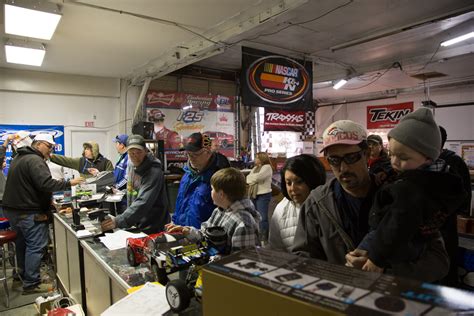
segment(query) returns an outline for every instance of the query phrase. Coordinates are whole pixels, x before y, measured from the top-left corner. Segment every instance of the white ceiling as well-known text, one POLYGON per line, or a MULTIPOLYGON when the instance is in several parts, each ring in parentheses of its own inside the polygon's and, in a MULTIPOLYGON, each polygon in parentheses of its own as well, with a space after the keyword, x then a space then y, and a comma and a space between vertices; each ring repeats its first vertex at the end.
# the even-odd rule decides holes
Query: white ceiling
MULTIPOLYGON (((0 67, 129 79, 137 85, 147 76, 158 77, 193 63, 209 68, 239 71, 241 63, 241 46, 247 46, 304 59, 311 59, 314 63, 314 97, 323 101, 395 89, 411 89, 419 87, 423 80, 411 78, 411 75, 434 71, 444 73, 445 77, 430 80, 430 84, 437 85, 472 82, 474 78, 474 39, 448 47, 439 47, 440 42, 461 34, 474 31, 474 4, 471 0, 224 0, 53 0, 60 5, 63 17, 51 41, 44 41, 47 51, 42 67, 30 67, 5 63, 4 49, 0 50, 0 67), (338 91, 332 90, 330 82, 344 77, 352 78, 348 84, 338 91)), ((4 40, 16 37, 5 34, 2 24, 1 35, 4 40)), ((3 25, 3 5, 0 12, 3 25)))

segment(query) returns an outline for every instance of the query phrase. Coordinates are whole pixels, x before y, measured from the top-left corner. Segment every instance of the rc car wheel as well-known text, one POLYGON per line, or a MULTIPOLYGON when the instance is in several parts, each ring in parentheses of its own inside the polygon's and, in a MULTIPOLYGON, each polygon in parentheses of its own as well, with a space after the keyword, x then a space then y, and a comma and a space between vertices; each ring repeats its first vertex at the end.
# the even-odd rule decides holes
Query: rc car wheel
POLYGON ((139 264, 136 260, 134 252, 132 248, 131 247, 127 247, 127 258, 130 265, 134 267, 139 265, 139 264))
POLYGON ((169 279, 166 273, 166 270, 164 269, 160 269, 156 263, 153 263, 151 267, 154 277, 155 281, 156 281, 162 284, 162 285, 166 285, 169 281, 169 279))
POLYGON ((169 282, 166 286, 166 297, 169 304, 173 312, 180 312, 187 308, 190 304, 191 294, 184 281, 179 279, 177 279, 169 282))

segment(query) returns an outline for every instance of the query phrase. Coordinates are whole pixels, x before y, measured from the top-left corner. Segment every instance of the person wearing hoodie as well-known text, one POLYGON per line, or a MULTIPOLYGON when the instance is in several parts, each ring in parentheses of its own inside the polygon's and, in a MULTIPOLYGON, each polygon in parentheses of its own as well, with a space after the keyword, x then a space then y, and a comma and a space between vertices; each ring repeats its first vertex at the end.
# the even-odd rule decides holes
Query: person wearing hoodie
POLYGON ((51 204, 52 192, 63 190, 80 183, 85 179, 79 178, 66 181, 53 179, 45 160, 49 158, 55 144, 52 136, 48 134, 37 134, 31 146, 25 146, 17 149, 17 154, 11 163, 3 197, 3 206, 5 215, 9 220, 12 227, 17 233, 16 246, 16 251, 20 276, 23 282, 23 290, 25 294, 41 291, 40 266, 44 248, 48 242, 48 225, 49 209, 51 204))
POLYGON ((200 229, 190 226, 182 226, 171 224, 166 225, 167 232, 181 232, 193 241, 197 241, 202 240, 206 229, 210 227, 222 227, 227 235, 227 244, 224 252, 232 252, 260 245, 259 236, 259 224, 261 217, 250 200, 246 196, 246 181, 244 175, 238 170, 234 168, 226 168, 218 171, 211 177, 212 199, 216 207, 207 221, 202 222, 200 229))
POLYGON ((154 157, 152 153, 147 150, 144 138, 139 135, 130 135, 127 141, 127 150, 129 158, 129 163, 127 169, 127 207, 124 212, 114 217, 111 216, 101 223, 102 230, 106 231, 118 228, 130 228, 134 226, 144 233, 149 234, 156 233, 164 230, 164 225, 170 222, 170 217, 168 211, 168 201, 166 193, 164 175, 160 161, 154 157))
POLYGON ((83 144, 83 152, 82 157, 78 158, 73 158, 55 154, 51 155, 51 161, 61 166, 69 168, 76 170, 80 173, 81 177, 90 177, 95 175, 99 172, 104 171, 113 171, 114 169, 113 165, 110 160, 109 160, 102 155, 99 150, 99 146, 96 142, 92 141, 88 141, 83 144))
POLYGON ((432 261, 430 265, 424 265, 422 273, 412 268, 420 259, 430 241, 441 238, 440 229, 448 218, 458 209, 466 194, 462 186, 461 178, 455 174, 450 172, 448 166, 444 160, 439 159, 441 139, 440 132, 430 110, 426 108, 421 108, 403 117, 399 124, 388 133, 389 145, 392 168, 399 174, 395 181, 384 186, 378 191, 369 214, 369 222, 371 230, 357 248, 368 251, 368 260, 361 269, 368 271, 380 272, 386 269, 397 269, 400 276, 416 278, 426 282, 440 281, 448 274, 450 263, 448 253, 438 260, 432 261))
POLYGON ((180 226, 192 226, 198 229, 201 227, 201 223, 209 219, 215 206, 211 197, 211 189, 210 180, 213 174, 217 171, 224 168, 231 167, 226 157, 221 154, 211 150, 212 141, 207 135, 200 133, 193 133, 188 137, 184 149, 188 157, 188 162, 184 168, 185 174, 181 180, 176 201, 175 211, 172 218, 173 223, 180 226))

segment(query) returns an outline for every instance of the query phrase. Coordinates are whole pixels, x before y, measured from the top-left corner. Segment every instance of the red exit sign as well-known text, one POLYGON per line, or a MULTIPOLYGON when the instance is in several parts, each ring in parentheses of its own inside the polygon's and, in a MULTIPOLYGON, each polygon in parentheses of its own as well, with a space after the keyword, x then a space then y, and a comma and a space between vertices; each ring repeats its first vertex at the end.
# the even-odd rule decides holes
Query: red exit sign
POLYGON ((94 127, 94 121, 85 121, 85 127, 94 127))

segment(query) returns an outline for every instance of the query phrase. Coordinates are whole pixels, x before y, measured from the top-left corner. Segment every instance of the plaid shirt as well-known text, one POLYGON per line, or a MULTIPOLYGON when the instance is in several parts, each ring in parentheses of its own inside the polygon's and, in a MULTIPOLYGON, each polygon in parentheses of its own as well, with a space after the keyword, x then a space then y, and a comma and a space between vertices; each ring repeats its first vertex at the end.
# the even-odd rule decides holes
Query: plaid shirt
POLYGON ((228 245, 232 252, 243 249, 253 247, 260 244, 259 237, 259 223, 261 219, 260 214, 256 211, 252 202, 248 199, 244 199, 235 202, 227 209, 216 208, 209 219, 201 224, 201 229, 198 230, 192 226, 189 235, 189 239, 200 240, 203 238, 204 232, 207 227, 220 226, 227 232, 228 245))

